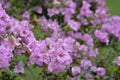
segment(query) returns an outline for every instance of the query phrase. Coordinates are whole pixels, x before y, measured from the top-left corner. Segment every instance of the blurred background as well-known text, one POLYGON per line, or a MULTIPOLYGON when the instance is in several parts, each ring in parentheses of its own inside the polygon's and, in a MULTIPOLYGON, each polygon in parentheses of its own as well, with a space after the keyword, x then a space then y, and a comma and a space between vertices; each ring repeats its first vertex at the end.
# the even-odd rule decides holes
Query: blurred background
POLYGON ((111 13, 111 14, 116 15, 120 15, 120 0, 106 0, 109 10, 111 13))

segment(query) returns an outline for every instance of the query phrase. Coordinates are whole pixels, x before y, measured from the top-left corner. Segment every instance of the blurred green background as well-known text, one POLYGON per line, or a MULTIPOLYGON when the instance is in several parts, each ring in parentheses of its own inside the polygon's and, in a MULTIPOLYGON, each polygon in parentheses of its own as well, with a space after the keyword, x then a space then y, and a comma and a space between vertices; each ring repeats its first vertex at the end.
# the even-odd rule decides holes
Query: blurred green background
POLYGON ((120 0, 106 0, 110 13, 114 15, 120 15, 120 0))

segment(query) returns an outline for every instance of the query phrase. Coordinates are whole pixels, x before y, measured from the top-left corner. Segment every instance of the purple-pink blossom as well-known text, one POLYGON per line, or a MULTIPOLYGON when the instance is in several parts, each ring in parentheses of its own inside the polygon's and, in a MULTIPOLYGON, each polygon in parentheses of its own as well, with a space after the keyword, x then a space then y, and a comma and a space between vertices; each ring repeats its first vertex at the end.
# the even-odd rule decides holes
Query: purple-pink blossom
POLYGON ((22 61, 20 61, 16 66, 15 64, 14 72, 17 73, 24 73, 24 69, 23 65, 24 65, 22 61))
POLYGON ((120 66, 120 56, 118 56, 118 57, 113 63, 117 65, 118 66, 120 66))
POLYGON ((106 70, 104 68, 100 67, 98 67, 96 71, 97 75, 100 76, 104 76, 106 72, 106 70))
POLYGON ((72 74, 75 75, 79 74, 81 71, 80 66, 75 66, 73 67, 72 68, 72 74))

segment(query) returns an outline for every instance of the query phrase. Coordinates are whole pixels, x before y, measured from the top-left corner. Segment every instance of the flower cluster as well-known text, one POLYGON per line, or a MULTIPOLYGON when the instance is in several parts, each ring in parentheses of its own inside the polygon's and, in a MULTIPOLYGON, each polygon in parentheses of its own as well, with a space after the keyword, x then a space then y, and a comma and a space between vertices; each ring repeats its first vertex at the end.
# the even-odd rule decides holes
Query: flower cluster
MULTIPOLYGON (((41 25, 41 30, 50 35, 50 36, 44 39, 36 39, 33 30, 36 26, 33 25, 35 24, 31 24, 32 22, 31 17, 29 13, 32 9, 29 10, 24 12, 21 17, 22 17, 22 20, 18 20, 8 15, 2 7, 2 4, 0 4, 0 68, 6 68, 10 66, 10 63, 11 59, 17 56, 24 55, 28 57, 29 59, 27 63, 27 66, 32 66, 30 65, 36 64, 40 67, 44 68, 47 72, 65 72, 70 71, 72 74, 72 76, 68 75, 69 76, 71 80, 75 80, 79 77, 81 77, 81 74, 85 74, 86 80, 94 80, 94 75, 93 77, 92 71, 96 75, 100 77, 102 77, 106 74, 106 70, 101 66, 100 66, 91 60, 91 58, 96 58, 99 53, 99 48, 97 44, 96 43, 98 42, 105 43, 105 45, 109 45, 110 40, 109 36, 112 35, 116 37, 120 42, 120 17, 116 16, 110 18, 108 13, 107 15, 107 11, 104 0, 64 0, 54 0, 50 2, 46 0, 47 7, 46 5, 42 6, 35 6, 35 8, 33 8, 33 11, 37 12, 40 15, 39 18, 34 18, 34 19, 36 23, 41 25), (42 13, 45 7, 47 14, 42 13), (49 4, 54 4, 51 6, 47 4, 49 4)), ((24 73, 24 63, 20 61, 20 62, 17 61, 16 66, 15 64, 14 72, 19 73, 24 73)), ((120 65, 120 63, 119 59, 115 61, 115 64, 120 65)))
POLYGON ((51 72, 60 72, 65 70, 68 65, 69 67, 72 62, 72 57, 70 55, 71 51, 72 53, 73 47, 70 45, 73 45, 75 41, 74 38, 72 41, 72 38, 61 39, 57 39, 57 40, 53 38, 47 38, 47 39, 39 41, 35 41, 28 44, 27 47, 31 52, 31 56, 30 54, 28 65, 34 64, 35 63, 39 65, 40 66, 48 65, 46 66, 48 66, 47 70, 51 72), (71 40, 68 42, 66 41, 71 40))
POLYGON ((110 34, 111 34, 118 38, 118 40, 120 40, 120 36, 119 38, 120 32, 120 27, 119 29, 120 21, 120 17, 118 16, 114 16, 110 18, 108 18, 108 19, 102 26, 102 30, 103 30, 109 33, 110 34))

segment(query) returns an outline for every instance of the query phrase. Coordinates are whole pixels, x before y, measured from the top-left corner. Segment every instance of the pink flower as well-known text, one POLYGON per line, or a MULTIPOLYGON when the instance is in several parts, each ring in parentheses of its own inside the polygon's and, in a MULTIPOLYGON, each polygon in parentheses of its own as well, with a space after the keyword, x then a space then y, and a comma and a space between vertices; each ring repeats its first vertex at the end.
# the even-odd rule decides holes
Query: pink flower
POLYGON ((112 63, 114 63, 118 66, 120 66, 120 56, 112 63))
POLYGON ((81 71, 80 67, 79 66, 76 66, 72 67, 72 74, 75 75, 79 74, 81 71))
POLYGON ((28 11, 25 11, 22 16, 22 18, 29 19, 30 19, 30 16, 28 11))
POLYGON ((80 25, 80 23, 73 20, 69 20, 68 23, 68 24, 70 27, 71 28, 75 31, 78 31, 80 28, 81 23, 80 25))
POLYGON ((95 72, 97 71, 97 67, 96 66, 92 66, 91 69, 94 73, 95 72))
POLYGON ((97 68, 96 72, 98 76, 104 76, 106 72, 104 68, 100 67, 98 68, 97 68))
POLYGON ((11 3, 9 2, 8 2, 4 5, 4 9, 5 7, 7 9, 11 7, 11 3))
POLYGON ((96 36, 99 40, 100 38, 100 41, 106 43, 108 46, 109 41, 108 37, 108 33, 101 30, 97 30, 94 32, 95 38, 96 36))
POLYGON ((82 60, 81 61, 81 67, 86 70, 87 68, 88 70, 88 67, 92 66, 92 64, 90 60, 86 59, 82 60))
POLYGON ((24 73, 24 69, 23 65, 24 65, 22 61, 20 61, 16 66, 15 64, 14 72, 17 73, 24 73))
POLYGON ((5 68, 9 67, 10 63, 9 65, 9 61, 8 61, 6 56, 1 54, 0 55, 0 68, 5 68))
POLYGON ((65 71, 66 66, 63 64, 56 62, 53 62, 49 63, 48 67, 48 71, 51 72, 61 72, 65 71))
POLYGON ((76 9, 77 6, 76 3, 71 0, 69 0, 66 2, 66 6, 67 6, 73 9, 76 9))
POLYGON ((36 6, 36 10, 40 15, 42 12, 42 8, 38 6, 37 8, 36 6))
POLYGON ((10 64, 8 63, 12 60, 11 59, 13 56, 9 50, 9 49, 6 48, 2 46, 0 46, 0 68, 5 68, 9 67, 10 64))
POLYGON ((48 9, 48 13, 49 17, 55 16, 54 15, 59 13, 59 10, 56 8, 51 8, 53 9, 48 9))
POLYGON ((80 15, 88 17, 91 17, 92 15, 92 11, 90 9, 91 5, 85 1, 83 1, 83 6, 81 8, 80 15))
POLYGON ((92 50, 94 49, 90 49, 89 54, 90 57, 96 57, 97 56, 99 52, 98 49, 92 50))
POLYGON ((84 35, 82 36, 84 37, 82 37, 84 41, 86 41, 87 44, 91 46, 93 46, 93 40, 91 36, 92 35, 86 34, 84 35))

